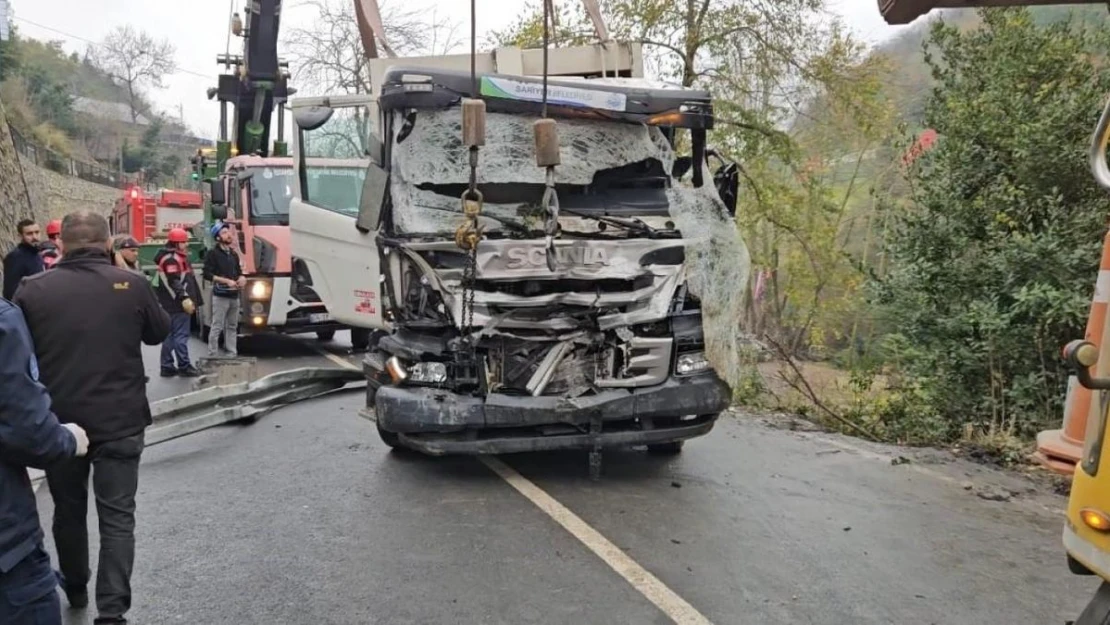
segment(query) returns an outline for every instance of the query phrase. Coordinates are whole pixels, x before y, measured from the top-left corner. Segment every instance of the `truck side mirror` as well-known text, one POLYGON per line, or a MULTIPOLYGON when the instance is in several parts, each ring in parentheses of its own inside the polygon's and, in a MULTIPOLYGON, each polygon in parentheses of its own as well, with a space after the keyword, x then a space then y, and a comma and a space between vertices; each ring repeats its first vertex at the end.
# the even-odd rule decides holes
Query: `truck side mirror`
POLYGON ((227 201, 226 192, 227 190, 225 178, 217 178, 215 179, 210 179, 207 181, 209 185, 211 202, 214 206, 218 205, 225 206, 227 201))
POLYGON ((739 179, 739 168, 737 164, 733 162, 726 162, 713 173, 714 184, 730 215, 735 217, 738 201, 739 179))

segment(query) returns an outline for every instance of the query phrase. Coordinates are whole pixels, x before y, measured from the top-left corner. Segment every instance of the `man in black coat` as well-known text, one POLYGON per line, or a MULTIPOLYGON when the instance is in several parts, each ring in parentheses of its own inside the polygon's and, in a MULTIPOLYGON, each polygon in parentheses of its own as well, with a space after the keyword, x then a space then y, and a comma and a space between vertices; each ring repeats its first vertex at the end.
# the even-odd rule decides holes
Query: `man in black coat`
POLYGON ((61 227, 65 255, 52 270, 24 279, 13 302, 22 309, 35 344, 42 381, 54 399, 55 413, 63 423, 76 423, 86 430, 90 443, 88 457, 56 464, 45 471, 54 506, 53 532, 66 594, 72 607, 87 605, 87 584, 90 577, 86 520, 90 470, 97 507, 100 532, 100 553, 96 585, 97 623, 122 623, 131 603, 130 579, 134 558, 135 495, 146 427, 151 423, 141 345, 158 345, 169 335, 170 316, 162 309, 149 282, 144 277, 114 266, 110 260, 108 223, 103 216, 84 210, 66 216, 61 227))
POLYGON ((45 267, 39 248, 40 228, 34 220, 24 219, 17 224, 17 230, 21 241, 3 259, 3 298, 11 300, 20 282, 24 277, 44 271, 45 267))
POLYGON ((61 625, 61 614, 56 592, 57 582, 49 557, 43 546, 43 534, 27 467, 45 469, 54 464, 86 453, 88 441, 83 430, 75 424, 61 424, 51 411, 51 401, 46 389, 39 381, 39 370, 30 335, 21 312, 7 300, 0 298, 0 517, 3 521, 0 525, 0 623, 7 625, 61 625))

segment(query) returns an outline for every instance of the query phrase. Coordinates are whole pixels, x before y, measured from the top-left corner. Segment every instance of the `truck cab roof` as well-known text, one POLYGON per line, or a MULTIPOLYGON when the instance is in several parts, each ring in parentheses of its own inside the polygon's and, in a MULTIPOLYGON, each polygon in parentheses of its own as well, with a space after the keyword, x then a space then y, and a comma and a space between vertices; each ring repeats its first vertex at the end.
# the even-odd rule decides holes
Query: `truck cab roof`
MULTIPOLYGON (((580 118, 695 129, 711 129, 713 125, 712 97, 708 91, 669 86, 633 78, 584 79, 548 78, 548 114, 553 117, 580 118)), ((430 70, 426 68, 395 66, 384 75, 378 104, 383 111, 413 109, 441 109, 460 105, 462 98, 482 98, 489 112, 528 114, 538 116, 542 114, 543 78, 491 73, 477 73, 477 94, 470 72, 454 70, 430 70)))

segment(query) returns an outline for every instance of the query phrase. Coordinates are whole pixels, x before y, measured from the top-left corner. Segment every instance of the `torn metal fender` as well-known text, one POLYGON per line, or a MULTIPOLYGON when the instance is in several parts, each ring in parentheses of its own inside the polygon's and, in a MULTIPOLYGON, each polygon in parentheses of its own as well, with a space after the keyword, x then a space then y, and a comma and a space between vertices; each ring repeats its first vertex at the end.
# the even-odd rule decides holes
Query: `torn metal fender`
POLYGON ((366 383, 365 375, 361 371, 339 368, 309 367, 275 373, 251 382, 210 387, 151 403, 152 424, 146 431, 146 446, 153 445, 234 421, 253 421, 271 411, 295 402, 316 397, 339 390, 352 390, 364 388, 366 383))

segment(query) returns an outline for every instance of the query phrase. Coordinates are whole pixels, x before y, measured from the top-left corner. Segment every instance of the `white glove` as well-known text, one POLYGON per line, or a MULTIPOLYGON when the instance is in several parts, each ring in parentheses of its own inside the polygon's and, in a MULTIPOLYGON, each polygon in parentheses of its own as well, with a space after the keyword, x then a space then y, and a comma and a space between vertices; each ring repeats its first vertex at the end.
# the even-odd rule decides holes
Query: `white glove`
POLYGON ((80 457, 86 455, 89 443, 86 433, 78 424, 71 423, 60 424, 67 429, 73 435, 76 442, 76 451, 75 456, 80 457))

